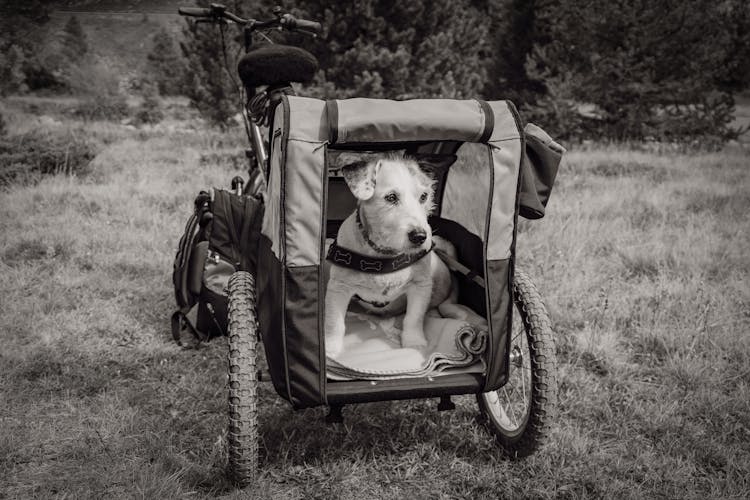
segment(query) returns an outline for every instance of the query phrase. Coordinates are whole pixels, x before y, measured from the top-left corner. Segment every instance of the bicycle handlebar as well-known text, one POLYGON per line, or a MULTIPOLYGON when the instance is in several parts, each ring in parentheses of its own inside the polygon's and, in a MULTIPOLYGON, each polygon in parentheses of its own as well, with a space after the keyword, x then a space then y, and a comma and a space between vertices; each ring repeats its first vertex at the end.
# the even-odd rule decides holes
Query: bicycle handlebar
POLYGON ((188 7, 178 7, 178 13, 183 16, 194 17, 212 17, 212 11, 210 8, 188 7))
POLYGON ((209 8, 193 7, 178 7, 178 13, 183 16, 199 18, 198 21, 214 22, 226 19, 239 24, 248 25, 254 29, 262 29, 278 27, 291 31, 297 31, 309 33, 315 35, 320 34, 322 27, 319 22, 302 19, 299 19, 288 13, 281 15, 280 13, 281 9, 277 7, 274 11, 277 15, 276 19, 265 21, 259 21, 252 19, 245 19, 227 11, 224 5, 212 3, 209 8))
POLYGON ((318 22, 295 18, 290 14, 285 14, 281 19, 281 25, 287 29, 294 30, 307 31, 318 35, 322 30, 322 25, 318 22))

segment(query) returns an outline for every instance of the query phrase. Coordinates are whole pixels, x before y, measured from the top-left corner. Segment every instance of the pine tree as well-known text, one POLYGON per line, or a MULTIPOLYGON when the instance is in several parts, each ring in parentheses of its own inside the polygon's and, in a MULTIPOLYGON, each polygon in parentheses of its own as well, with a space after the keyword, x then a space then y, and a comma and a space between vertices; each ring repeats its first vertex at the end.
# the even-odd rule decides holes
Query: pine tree
POLYGON ((58 32, 51 43, 38 53, 37 58, 40 68, 49 73, 58 86, 77 91, 81 88, 83 83, 90 79, 85 76, 82 66, 87 62, 86 55, 88 48, 85 34, 76 16, 71 16, 67 21, 62 30, 58 32))
MULTIPOLYGON (((215 124, 223 126, 228 124, 231 117, 238 113, 242 104, 241 89, 236 69, 239 56, 241 52, 240 42, 236 38, 238 34, 234 26, 222 27, 209 24, 199 24, 188 19, 183 29, 183 41, 180 45, 186 68, 182 82, 183 91, 190 99, 192 104, 205 117, 215 124), (226 51, 222 50, 221 32, 224 28, 224 44, 226 51), (225 66, 224 52, 227 58, 225 66)), ((224 2, 229 10, 241 16, 250 12, 256 17, 263 16, 258 1, 244 2, 224 2)), ((208 0, 199 0, 197 4, 204 7, 208 5, 208 0)))
MULTIPOLYGON (((270 34, 277 42, 301 45, 319 57, 321 70, 314 84, 303 90, 306 95, 341 98, 360 96, 402 99, 420 97, 470 98, 481 96, 486 80, 486 61, 489 55, 488 28, 486 17, 478 0, 417 0, 401 3, 384 0, 300 0, 295 3, 294 15, 319 21, 325 26, 325 34, 316 40, 293 34, 270 34)), ((184 41, 181 46, 187 65, 184 81, 185 93, 203 114, 216 123, 225 123, 238 109, 239 98, 237 88, 224 68, 219 32, 215 26, 190 23, 184 29, 184 41)), ((272 0, 256 0, 245 6, 245 13, 259 19, 271 18, 272 0)), ((233 56, 241 51, 230 26, 225 37, 231 75, 236 80, 236 60, 233 56)), ((237 2, 227 8, 242 15, 237 2)))
POLYGON ((185 77, 185 67, 182 60, 179 56, 174 39, 168 30, 163 28, 152 37, 152 48, 147 57, 147 71, 151 78, 156 84, 159 94, 164 95, 176 95, 180 93, 182 89, 182 83, 185 77))
POLYGON ((34 36, 37 30, 46 24, 50 20, 48 7, 42 2, 38 0, 4 0, 0 20, 0 52, 5 52, 12 45, 19 45, 25 52, 34 48, 38 45, 38 37, 34 36))
POLYGON ((656 139, 673 141, 708 140, 720 141, 733 135, 727 124, 732 120, 733 103, 732 94, 717 88, 716 79, 731 56, 723 5, 715 0, 695 0, 654 2, 650 0, 623 0, 615 4, 603 1, 567 2, 560 0, 538 0, 536 7, 536 29, 540 30, 540 36, 527 66, 529 73, 544 82, 549 95, 535 108, 548 120, 553 119, 557 135, 569 135, 578 126, 576 134, 624 140, 656 139), (581 114, 581 104, 589 104, 589 113, 581 114))
POLYGON ((237 112, 237 105, 240 99, 237 88, 233 85, 223 66, 221 45, 219 41, 218 27, 206 25, 190 24, 186 29, 185 42, 180 45, 186 60, 187 71, 184 78, 183 87, 193 106, 212 122, 221 125, 226 125, 233 114, 237 112))
MULTIPOLYGON (((224 126, 229 124, 231 118, 237 114, 243 104, 241 83, 237 74, 237 64, 242 54, 242 46, 237 28, 233 26, 220 26, 208 24, 198 24, 187 18, 183 31, 183 40, 180 45, 186 69, 182 81, 182 89, 192 104, 202 115, 215 124, 224 126), (222 29, 224 34, 222 43, 222 29)), ((264 19, 272 16, 271 9, 267 4, 274 5, 274 0, 235 0, 231 2, 224 2, 228 10, 240 16, 264 19)), ((197 5, 204 7, 208 6, 210 0, 197 0, 197 5)))
POLYGON ((40 38, 34 34, 50 20, 48 9, 43 3, 37 0, 5 0, 0 17, 0 95, 10 92, 25 92, 29 87, 34 88, 39 81, 54 82, 51 75, 37 59, 40 38))
POLYGON ((23 69, 26 59, 22 49, 17 45, 13 44, 4 52, 0 53, 0 95, 6 95, 10 93, 22 93, 28 90, 26 83, 26 76, 23 69))
POLYGON ((329 83, 322 91, 325 97, 365 96, 401 99, 419 97, 439 97, 456 98, 477 97, 486 83, 485 60, 489 49, 487 26, 481 11, 468 0, 448 0, 397 2, 382 0, 327 1, 319 0, 303 0, 296 4, 305 17, 321 21, 327 29, 320 40, 311 47, 321 62, 322 80, 329 83))
POLYGON ((488 59, 488 78, 484 94, 497 98, 508 99, 519 105, 535 101, 544 90, 543 83, 533 79, 526 72, 526 62, 537 41, 538 33, 535 27, 538 0, 489 0, 486 10, 490 22, 491 44, 493 56, 488 59))
POLYGON ((732 92, 739 92, 750 88, 750 3, 745 0, 725 0, 722 5, 723 23, 727 35, 729 39, 729 46, 726 51, 727 57, 722 65, 723 71, 717 76, 717 83, 722 89, 732 92))
POLYGON ((75 62, 81 60, 88 51, 88 46, 85 34, 81 25, 76 16, 70 16, 61 33, 60 48, 60 53, 68 62, 75 62))

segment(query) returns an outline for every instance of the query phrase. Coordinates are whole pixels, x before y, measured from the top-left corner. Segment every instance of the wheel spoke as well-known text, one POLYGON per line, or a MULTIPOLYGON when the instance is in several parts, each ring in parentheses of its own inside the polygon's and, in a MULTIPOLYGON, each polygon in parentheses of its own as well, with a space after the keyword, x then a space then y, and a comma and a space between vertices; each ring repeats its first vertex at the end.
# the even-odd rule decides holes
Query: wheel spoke
POLYGON ((487 397, 488 401, 489 404, 494 405, 498 404, 499 400, 499 397, 496 391, 492 391, 492 392, 487 393, 487 397))
POLYGON ((516 340, 520 335, 520 334, 525 332, 525 330, 522 326, 513 336, 511 341, 511 345, 513 345, 516 340))
MULTIPOLYGON (((531 382, 531 367, 529 361, 531 355, 527 341, 525 328, 521 326, 514 335, 512 339, 511 346, 512 352, 517 352, 520 356, 520 365, 512 362, 510 379, 504 388, 504 392, 508 401, 506 406, 509 412, 512 413, 512 421, 516 428, 519 428, 521 424, 525 420, 529 410, 531 382), (514 396, 519 400, 512 400, 510 396, 514 396), (519 390, 522 396, 518 398, 519 390), (514 378, 520 378, 520 382, 514 378), (528 378, 530 383, 526 383, 528 378)), ((515 354, 513 359, 518 359, 515 354)))
MULTIPOLYGON (((518 427, 518 422, 516 416, 515 411, 513 407, 512 401, 505 386, 502 388, 505 394, 507 403, 507 408, 510 412, 512 415, 512 419, 515 426, 518 427)), ((507 411, 506 414, 508 413, 507 411)))

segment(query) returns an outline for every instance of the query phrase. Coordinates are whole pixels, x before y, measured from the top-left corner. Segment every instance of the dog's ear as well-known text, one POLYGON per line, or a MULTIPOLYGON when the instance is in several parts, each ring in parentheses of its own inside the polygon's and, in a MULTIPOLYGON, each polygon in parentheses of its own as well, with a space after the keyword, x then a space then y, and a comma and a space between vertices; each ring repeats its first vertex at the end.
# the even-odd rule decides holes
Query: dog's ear
POLYGON ((380 167, 380 161, 375 162, 360 161, 343 166, 342 168, 342 174, 347 184, 354 196, 360 200, 368 200, 373 196, 374 192, 377 173, 380 167))

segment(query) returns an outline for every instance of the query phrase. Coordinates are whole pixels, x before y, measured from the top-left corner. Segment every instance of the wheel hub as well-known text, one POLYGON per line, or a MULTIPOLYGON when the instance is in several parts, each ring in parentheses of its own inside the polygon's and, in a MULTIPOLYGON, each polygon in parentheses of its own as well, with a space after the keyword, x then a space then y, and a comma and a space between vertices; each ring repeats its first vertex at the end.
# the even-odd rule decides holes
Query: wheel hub
POLYGON ((521 350, 518 346, 513 346, 513 347, 509 356, 509 360, 512 365, 516 368, 520 368, 523 363, 523 354, 521 350))

